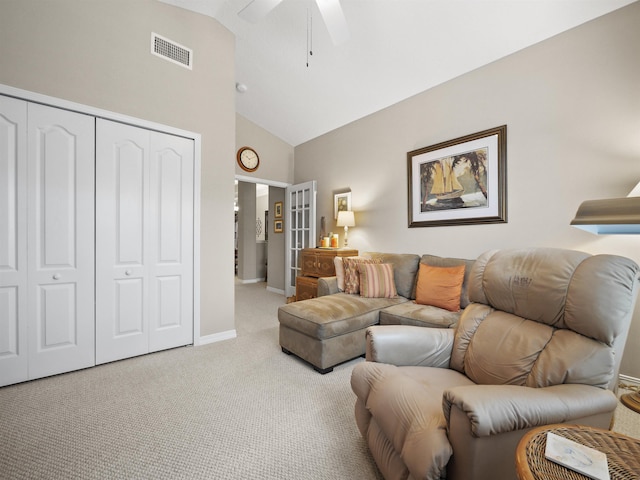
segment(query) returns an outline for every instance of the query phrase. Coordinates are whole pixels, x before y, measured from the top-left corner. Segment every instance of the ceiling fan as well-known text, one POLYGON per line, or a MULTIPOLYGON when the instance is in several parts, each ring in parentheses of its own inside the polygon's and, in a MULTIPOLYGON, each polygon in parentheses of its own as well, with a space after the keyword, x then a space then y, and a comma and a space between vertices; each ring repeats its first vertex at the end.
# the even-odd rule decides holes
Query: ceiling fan
MULTIPOLYGON (((348 26, 339 0, 315 0, 334 44, 337 46, 348 40, 350 36, 348 26)), ((263 19, 267 14, 279 4, 283 0, 252 0, 237 14, 242 18, 252 23, 256 23, 263 19)))

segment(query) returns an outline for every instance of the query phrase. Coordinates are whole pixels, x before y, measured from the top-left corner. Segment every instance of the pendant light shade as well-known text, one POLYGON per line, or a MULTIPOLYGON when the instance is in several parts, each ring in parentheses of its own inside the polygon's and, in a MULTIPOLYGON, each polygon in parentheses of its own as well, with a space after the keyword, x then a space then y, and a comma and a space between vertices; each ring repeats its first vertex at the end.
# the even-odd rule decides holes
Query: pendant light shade
POLYGON ((620 198, 584 201, 579 207, 575 217, 571 222, 572 225, 595 234, 640 234, 640 197, 632 196, 620 198))

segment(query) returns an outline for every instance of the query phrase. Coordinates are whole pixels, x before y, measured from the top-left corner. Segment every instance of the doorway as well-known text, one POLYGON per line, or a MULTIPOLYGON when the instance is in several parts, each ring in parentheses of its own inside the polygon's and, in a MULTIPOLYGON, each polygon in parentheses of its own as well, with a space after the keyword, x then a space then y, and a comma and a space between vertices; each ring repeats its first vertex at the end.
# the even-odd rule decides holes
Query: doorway
POLYGON ((236 281, 242 283, 265 283, 267 290, 284 295, 285 289, 285 246, 284 233, 281 228, 275 228, 282 226, 282 206, 284 202, 286 184, 248 177, 236 176, 236 198, 234 206, 236 222, 235 229, 236 281), (280 204, 279 212, 281 218, 276 218, 276 204, 280 204))

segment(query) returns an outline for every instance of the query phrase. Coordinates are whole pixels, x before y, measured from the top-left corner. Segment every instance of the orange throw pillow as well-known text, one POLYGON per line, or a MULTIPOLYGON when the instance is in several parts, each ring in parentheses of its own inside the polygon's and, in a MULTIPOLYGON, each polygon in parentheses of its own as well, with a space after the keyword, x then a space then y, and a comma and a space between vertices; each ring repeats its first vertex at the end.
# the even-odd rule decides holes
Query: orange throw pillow
POLYGON ((416 303, 421 304, 434 306, 455 312, 460 311, 460 299, 465 270, 465 265, 450 267, 435 267, 420 263, 416 291, 416 303))

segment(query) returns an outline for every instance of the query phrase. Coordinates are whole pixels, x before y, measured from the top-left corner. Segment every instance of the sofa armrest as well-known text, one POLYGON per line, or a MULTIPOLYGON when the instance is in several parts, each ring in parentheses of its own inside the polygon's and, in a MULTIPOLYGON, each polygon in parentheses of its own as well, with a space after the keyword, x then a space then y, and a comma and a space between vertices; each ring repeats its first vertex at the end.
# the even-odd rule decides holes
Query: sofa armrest
POLYGON ((403 325, 381 325, 369 327, 366 331, 366 359, 373 362, 393 364, 399 366, 424 366, 448 368, 453 346, 454 334, 454 329, 429 328, 403 325))
POLYGON ((577 419, 611 413, 617 407, 617 398, 611 391, 588 385, 574 384, 563 384, 547 387, 535 388, 510 385, 474 385, 454 387, 446 390, 443 395, 443 409, 447 424, 449 424, 452 408, 455 407, 467 415, 473 434, 478 437, 483 437, 550 424, 571 422, 577 419))
POLYGON ((318 278, 318 283, 317 296, 319 297, 339 293, 337 279, 337 277, 333 276, 331 277, 322 277, 318 278))

